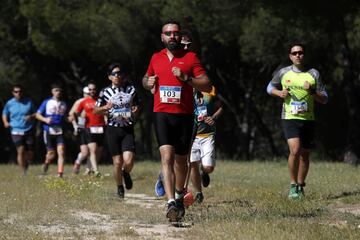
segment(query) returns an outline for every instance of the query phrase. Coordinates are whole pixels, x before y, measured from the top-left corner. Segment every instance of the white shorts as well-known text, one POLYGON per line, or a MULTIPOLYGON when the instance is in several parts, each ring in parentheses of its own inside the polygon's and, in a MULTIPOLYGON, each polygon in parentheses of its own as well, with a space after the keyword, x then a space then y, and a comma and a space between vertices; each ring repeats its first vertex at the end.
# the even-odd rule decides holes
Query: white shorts
POLYGON ((215 165, 215 146, 214 135, 212 135, 204 138, 196 137, 193 143, 191 151, 190 162, 194 162, 201 161, 202 165, 205 166, 210 166, 214 167, 215 165))

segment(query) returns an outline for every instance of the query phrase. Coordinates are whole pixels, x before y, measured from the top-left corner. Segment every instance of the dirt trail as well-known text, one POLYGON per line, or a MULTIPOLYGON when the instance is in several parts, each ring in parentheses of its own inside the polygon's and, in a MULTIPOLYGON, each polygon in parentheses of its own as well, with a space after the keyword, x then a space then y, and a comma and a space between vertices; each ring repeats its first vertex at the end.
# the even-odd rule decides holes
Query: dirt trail
MULTIPOLYGON (((186 231, 189 226, 185 227, 175 227, 168 224, 158 224, 156 223, 146 224, 139 222, 124 222, 124 220, 115 219, 109 215, 81 210, 75 210, 69 214, 75 219, 74 224, 69 224, 62 222, 52 224, 47 226, 41 225, 32 226, 36 231, 45 235, 53 237, 55 239, 59 238, 64 239, 78 239, 79 235, 83 239, 97 239, 88 235, 91 232, 105 232, 105 239, 119 239, 119 236, 116 236, 112 233, 117 230, 120 226, 129 226, 129 228, 124 231, 131 233, 121 237, 121 239, 161 239, 174 240, 183 239, 184 235, 180 233, 186 231), (70 235, 77 235, 75 238, 67 237, 70 235)), ((125 204, 135 204, 147 209, 164 209, 164 201, 144 194, 131 194, 129 192, 124 200, 125 204)))

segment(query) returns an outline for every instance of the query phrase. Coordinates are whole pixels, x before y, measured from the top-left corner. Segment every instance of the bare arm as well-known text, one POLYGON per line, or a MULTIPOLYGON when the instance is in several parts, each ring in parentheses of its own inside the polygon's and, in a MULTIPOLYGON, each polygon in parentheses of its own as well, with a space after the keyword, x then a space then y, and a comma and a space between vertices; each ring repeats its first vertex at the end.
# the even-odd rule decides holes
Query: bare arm
POLYGON ((273 96, 278 97, 284 99, 289 95, 289 93, 287 89, 279 90, 275 88, 274 88, 270 91, 270 95, 273 96))
POLYGON ((93 110, 94 115, 95 114, 102 115, 108 114, 106 113, 112 108, 113 104, 111 102, 107 102, 104 106, 99 107, 95 106, 93 110))
POLYGON ((25 118, 26 121, 30 121, 36 117, 36 113, 34 113, 32 114, 26 115, 25 118))
POLYGON ((51 122, 51 117, 46 118, 42 115, 40 114, 42 113, 37 112, 36 115, 36 119, 47 124, 50 124, 51 122))
POLYGON ((211 82, 206 74, 202 74, 196 77, 193 77, 189 76, 181 71, 181 69, 177 67, 173 67, 172 70, 173 75, 176 76, 179 81, 185 82, 187 83, 198 90, 202 92, 211 92, 212 88, 211 82))
POLYGON ((191 78, 191 79, 192 80, 188 81, 188 85, 189 84, 198 90, 204 92, 211 92, 212 88, 211 82, 207 75, 205 74, 203 74, 195 78, 191 78))
POLYGON ((5 128, 9 128, 10 126, 8 119, 6 115, 2 115, 2 118, 3 124, 5 128))
POLYGON ((204 122, 211 126, 215 124, 216 120, 220 117, 223 112, 223 108, 221 102, 222 101, 217 101, 216 103, 216 107, 217 109, 213 115, 211 116, 205 117, 204 121, 206 121, 204 122))
POLYGON ((328 97, 326 93, 322 92, 317 92, 313 95, 312 95, 315 101, 316 101, 322 104, 326 104, 328 100, 328 97))
POLYGON ((143 87, 147 90, 151 90, 152 92, 158 79, 157 75, 151 76, 147 76, 149 75, 145 74, 142 81, 143 87))
POLYGON ((328 98, 327 94, 325 90, 319 91, 317 90, 319 89, 312 89, 312 87, 309 82, 305 81, 304 84, 304 90, 305 88, 314 99, 316 101, 322 104, 323 104, 327 103, 328 99, 328 98))

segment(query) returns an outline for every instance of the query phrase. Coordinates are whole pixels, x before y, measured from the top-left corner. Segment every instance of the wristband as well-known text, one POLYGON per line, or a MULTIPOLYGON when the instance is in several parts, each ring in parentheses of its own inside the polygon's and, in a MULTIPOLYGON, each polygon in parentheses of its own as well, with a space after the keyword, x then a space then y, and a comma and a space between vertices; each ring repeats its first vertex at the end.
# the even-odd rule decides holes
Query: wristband
POLYGON ((192 81, 192 77, 188 77, 188 79, 183 82, 187 82, 192 81))

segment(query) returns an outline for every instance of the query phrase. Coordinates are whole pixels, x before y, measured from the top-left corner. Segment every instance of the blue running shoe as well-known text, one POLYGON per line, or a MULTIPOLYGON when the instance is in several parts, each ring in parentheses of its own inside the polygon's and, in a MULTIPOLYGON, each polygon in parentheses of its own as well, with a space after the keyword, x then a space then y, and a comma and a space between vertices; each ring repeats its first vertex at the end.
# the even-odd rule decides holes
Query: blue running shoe
POLYGON ((163 177, 162 173, 160 171, 160 173, 156 182, 155 187, 155 194, 159 197, 161 197, 165 195, 165 191, 164 186, 162 181, 163 177))

